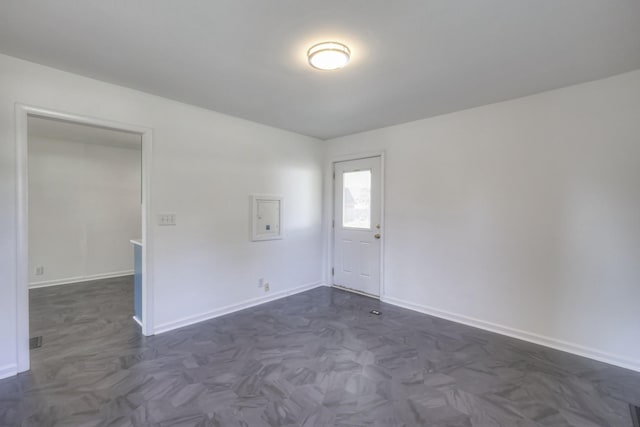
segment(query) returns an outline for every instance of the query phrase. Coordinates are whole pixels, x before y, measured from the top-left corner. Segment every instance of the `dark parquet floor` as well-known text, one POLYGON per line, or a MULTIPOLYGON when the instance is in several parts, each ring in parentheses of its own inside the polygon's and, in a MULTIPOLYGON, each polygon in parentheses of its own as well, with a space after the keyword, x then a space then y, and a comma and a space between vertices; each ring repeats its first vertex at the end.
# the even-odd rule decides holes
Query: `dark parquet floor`
POLYGON ((132 319, 132 278, 31 290, 32 335, 43 335, 43 347, 32 351, 32 371, 0 381, 0 426, 418 426, 613 426, 630 427, 629 403, 640 404, 640 374, 601 363, 391 306, 366 297, 324 287, 153 337, 143 337, 132 319), (368 314, 371 309, 381 310, 382 316, 368 314))

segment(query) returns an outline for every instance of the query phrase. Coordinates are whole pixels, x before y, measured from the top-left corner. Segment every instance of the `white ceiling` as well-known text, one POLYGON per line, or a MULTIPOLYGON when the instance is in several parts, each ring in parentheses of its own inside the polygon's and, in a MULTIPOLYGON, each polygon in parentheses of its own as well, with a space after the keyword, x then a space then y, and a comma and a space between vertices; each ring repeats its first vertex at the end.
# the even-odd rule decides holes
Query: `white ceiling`
POLYGON ((324 139, 418 119, 588 81, 640 68, 640 1, 636 0, 317 0, 109 0, 1 0, 0 5, 0 52, 259 122, 324 139), (350 45, 353 59, 347 68, 333 72, 316 71, 307 65, 305 51, 314 43, 333 39, 350 45))
POLYGON ((141 150, 141 135, 132 133, 84 125, 57 120, 37 117, 28 117, 28 136, 45 138, 57 140, 113 146, 117 147, 141 150))

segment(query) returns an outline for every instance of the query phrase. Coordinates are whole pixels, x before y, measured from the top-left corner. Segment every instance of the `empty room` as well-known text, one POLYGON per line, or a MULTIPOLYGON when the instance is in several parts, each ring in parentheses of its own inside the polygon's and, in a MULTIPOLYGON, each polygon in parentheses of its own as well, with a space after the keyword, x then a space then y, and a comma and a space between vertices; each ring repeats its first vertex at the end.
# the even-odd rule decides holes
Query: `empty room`
POLYGON ((336 1, 0 0, 0 426, 506 426, 639 427, 640 419, 640 2, 629 0, 336 1))

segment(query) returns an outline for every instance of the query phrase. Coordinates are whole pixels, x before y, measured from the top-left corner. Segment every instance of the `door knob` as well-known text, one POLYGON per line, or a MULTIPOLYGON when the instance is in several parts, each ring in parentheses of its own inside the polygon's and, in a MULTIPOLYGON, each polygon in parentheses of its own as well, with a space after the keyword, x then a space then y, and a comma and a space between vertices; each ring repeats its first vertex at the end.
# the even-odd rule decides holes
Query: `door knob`
POLYGON ((374 238, 379 239, 381 238, 381 234, 380 233, 376 233, 374 236, 374 238))

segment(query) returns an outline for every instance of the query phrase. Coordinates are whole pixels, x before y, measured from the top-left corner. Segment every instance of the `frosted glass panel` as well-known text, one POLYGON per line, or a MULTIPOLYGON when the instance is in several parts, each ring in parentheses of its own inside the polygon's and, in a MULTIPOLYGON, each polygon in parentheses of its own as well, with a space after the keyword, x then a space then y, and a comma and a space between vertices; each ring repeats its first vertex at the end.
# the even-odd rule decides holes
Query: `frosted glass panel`
POLYGON ((345 172, 343 175, 343 213, 342 217, 343 227, 353 228, 370 229, 371 221, 371 170, 363 170, 365 171, 345 172))

